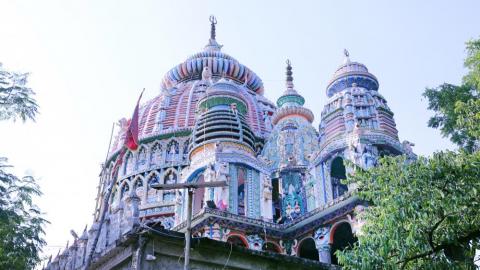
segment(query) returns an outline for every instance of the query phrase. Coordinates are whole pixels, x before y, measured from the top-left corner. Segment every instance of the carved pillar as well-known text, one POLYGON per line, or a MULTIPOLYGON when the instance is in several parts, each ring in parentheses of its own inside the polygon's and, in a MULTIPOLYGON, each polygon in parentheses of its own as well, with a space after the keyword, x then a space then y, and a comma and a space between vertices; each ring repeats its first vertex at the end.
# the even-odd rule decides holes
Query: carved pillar
POLYGON ((331 227, 329 226, 325 226, 327 227, 321 227, 316 230, 313 237, 315 241, 315 244, 319 254, 319 261, 325 263, 331 264, 331 252, 330 254, 331 247, 329 243, 330 235, 330 231, 331 227))

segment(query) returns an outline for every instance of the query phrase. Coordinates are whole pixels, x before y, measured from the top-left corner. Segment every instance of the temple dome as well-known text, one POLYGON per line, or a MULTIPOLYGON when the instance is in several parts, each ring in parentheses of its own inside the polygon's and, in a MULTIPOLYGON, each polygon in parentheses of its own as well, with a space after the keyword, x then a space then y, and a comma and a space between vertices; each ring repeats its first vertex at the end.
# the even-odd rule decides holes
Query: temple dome
MULTIPOLYGON (((177 65, 165 74, 161 83, 161 93, 156 97, 141 104, 139 112, 139 135, 140 143, 156 138, 165 138, 171 135, 178 136, 188 136, 195 127, 197 104, 204 98, 207 86, 210 91, 230 91, 230 95, 242 100, 242 104, 247 104, 249 111, 243 115, 255 136, 263 138, 269 134, 270 130, 265 124, 262 118, 265 112, 275 110, 273 103, 263 96, 264 90, 262 80, 251 70, 229 55, 221 51, 222 46, 218 44, 215 38, 215 26, 212 22, 211 36, 203 50, 189 57, 183 62, 177 65), (208 69, 209 79, 203 78, 204 69, 208 69)), ((119 122, 120 130, 111 147, 109 157, 121 149, 128 120, 124 118, 119 122)), ((243 108, 239 103, 238 107, 239 111, 243 108)))
POLYGON ((161 86, 162 89, 168 89, 183 81, 196 80, 200 79, 204 67, 208 66, 212 73, 212 77, 225 77, 233 80, 241 84, 245 84, 247 88, 259 94, 263 94, 264 90, 262 81, 254 72, 244 65, 239 62, 234 58, 227 54, 220 51, 220 47, 213 49, 207 45, 204 51, 195 54, 176 66, 166 73, 162 81, 161 86))
POLYGON ((335 93, 340 91, 348 87, 350 87, 355 83, 359 86, 371 90, 378 90, 379 86, 378 80, 374 75, 369 72, 367 67, 363 64, 358 62, 351 62, 349 56, 348 51, 345 50, 345 60, 343 64, 338 67, 328 85, 326 90, 327 96, 331 97, 335 93))

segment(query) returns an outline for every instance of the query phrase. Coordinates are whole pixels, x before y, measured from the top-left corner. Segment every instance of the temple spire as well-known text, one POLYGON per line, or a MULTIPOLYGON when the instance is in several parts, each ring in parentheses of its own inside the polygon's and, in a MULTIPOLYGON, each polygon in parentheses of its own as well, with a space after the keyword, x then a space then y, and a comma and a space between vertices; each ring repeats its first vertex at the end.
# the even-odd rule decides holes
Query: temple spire
POLYGON ((222 45, 219 45, 216 40, 216 28, 217 20, 215 16, 213 15, 212 14, 209 18, 209 20, 211 24, 211 28, 209 41, 205 48, 206 51, 220 51, 220 50, 222 47, 222 45))
POLYGON ((303 105, 305 101, 303 97, 295 90, 293 82, 293 75, 291 62, 288 58, 286 61, 287 66, 286 67, 286 89, 282 95, 277 101, 277 105, 278 107, 287 106, 303 106, 303 105))
POLYGON ((211 40, 215 40, 216 36, 216 30, 215 26, 217 23, 216 17, 213 15, 212 14, 209 18, 209 20, 211 23, 211 27, 210 38, 211 40))
POLYGON ((294 89, 293 78, 293 74, 292 69, 291 62, 288 58, 286 61, 287 66, 286 69, 286 88, 287 88, 284 94, 297 94, 296 90, 294 89))
POLYGON ((287 61, 287 72, 285 72, 285 75, 287 75, 287 79, 285 83, 286 83, 287 89, 293 89, 293 79, 292 64, 288 58, 287 61))
POLYGON ((344 55, 345 57, 344 62, 345 64, 350 63, 349 52, 347 49, 344 49, 344 55))

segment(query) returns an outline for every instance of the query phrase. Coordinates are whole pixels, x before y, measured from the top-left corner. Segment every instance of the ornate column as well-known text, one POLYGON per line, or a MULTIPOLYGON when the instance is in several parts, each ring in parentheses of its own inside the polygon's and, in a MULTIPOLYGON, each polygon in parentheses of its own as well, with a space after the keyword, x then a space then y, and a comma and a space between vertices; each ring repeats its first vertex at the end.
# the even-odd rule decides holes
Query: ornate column
POLYGON ((315 241, 315 244, 319 254, 319 261, 325 263, 331 264, 331 252, 330 254, 331 247, 329 243, 330 233, 331 226, 325 226, 325 227, 321 227, 317 229, 314 233, 313 237, 315 241))

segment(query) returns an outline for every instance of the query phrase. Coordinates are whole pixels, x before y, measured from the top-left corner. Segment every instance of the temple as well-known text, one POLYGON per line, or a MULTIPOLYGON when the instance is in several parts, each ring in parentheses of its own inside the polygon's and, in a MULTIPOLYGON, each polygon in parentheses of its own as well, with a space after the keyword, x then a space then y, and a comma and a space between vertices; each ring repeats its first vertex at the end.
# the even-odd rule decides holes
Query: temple
MULTIPOLYGON (((312 125, 314 118, 312 111, 305 107, 301 89, 295 89, 292 63, 287 59, 285 86, 283 93, 274 104, 264 96, 264 87, 260 76, 225 52, 215 38, 216 19, 211 17, 211 34, 207 44, 202 50, 171 69, 163 77, 160 94, 140 106, 139 123, 140 146, 137 151, 125 154, 117 179, 111 179, 112 171, 123 145, 128 119, 119 120, 120 131, 116 136, 100 179, 93 224, 48 264, 45 269, 82 269, 89 251, 94 248, 93 261, 98 267, 110 259, 113 251, 119 252, 119 241, 132 234, 152 230, 182 234, 186 228, 187 195, 184 190, 156 190, 151 185, 193 182, 227 181, 226 187, 196 189, 193 198, 192 229, 194 238, 215 240, 224 244, 267 254, 281 254, 285 257, 297 257, 319 262, 323 265, 337 264, 336 251, 349 247, 355 242, 362 225, 359 214, 367 205, 355 196, 355 186, 342 183, 350 169, 346 164, 354 164, 366 169, 376 165, 378 158, 384 155, 405 155, 415 158, 410 141, 400 143, 393 114, 380 92, 378 79, 362 63, 351 61, 348 51, 344 51, 344 61, 334 73, 326 89, 326 103, 321 114, 318 129, 312 125), (107 205, 102 203, 112 180, 115 184, 107 205), (108 207, 105 221, 101 223, 99 217, 104 208, 108 207), (95 234, 100 234, 97 243, 93 241, 95 234)), ((144 264, 152 263, 154 257, 139 255, 132 250, 127 264, 138 266, 143 257, 144 264)))

